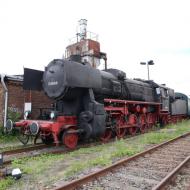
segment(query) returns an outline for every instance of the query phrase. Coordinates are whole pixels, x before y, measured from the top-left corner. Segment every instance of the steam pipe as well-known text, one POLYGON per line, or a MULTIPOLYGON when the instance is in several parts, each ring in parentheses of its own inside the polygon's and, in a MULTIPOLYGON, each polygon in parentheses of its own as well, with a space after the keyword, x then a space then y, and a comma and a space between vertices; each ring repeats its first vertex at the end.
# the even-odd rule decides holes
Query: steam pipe
POLYGON ((107 70, 107 57, 105 57, 104 61, 105 59, 105 70, 107 70))
POLYGON ((107 54, 106 53, 100 52, 100 59, 101 57, 104 61, 105 65, 104 66, 105 70, 107 70, 107 54))
POLYGON ((4 78, 5 80, 5 75, 3 74, 0 75, 1 77, 1 82, 3 86, 5 94, 4 109, 4 121, 3 119, 4 133, 5 131, 7 117, 7 112, 8 98, 8 90, 5 83, 4 78))

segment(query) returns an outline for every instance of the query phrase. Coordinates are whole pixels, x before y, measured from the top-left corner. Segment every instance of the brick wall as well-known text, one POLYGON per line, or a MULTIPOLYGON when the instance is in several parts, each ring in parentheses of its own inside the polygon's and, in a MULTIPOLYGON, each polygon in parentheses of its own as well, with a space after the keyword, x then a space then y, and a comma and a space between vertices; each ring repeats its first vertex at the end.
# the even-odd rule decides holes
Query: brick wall
MULTIPOLYGON (((14 111, 21 113, 23 117, 24 107, 24 103, 27 102, 31 102, 32 104, 32 118, 37 118, 37 117, 39 114, 39 109, 36 109, 42 107, 48 108, 46 107, 51 107, 51 103, 54 102, 48 98, 42 91, 29 91, 23 90, 22 86, 22 82, 9 81, 5 83, 8 89, 8 109, 14 111)), ((3 120, 4 100, 4 93, 2 85, 0 83, 0 122, 1 124, 3 120)))
POLYGON ((3 119, 3 114, 4 102, 3 89, 1 82, 0 84, 0 125, 2 123, 3 119))

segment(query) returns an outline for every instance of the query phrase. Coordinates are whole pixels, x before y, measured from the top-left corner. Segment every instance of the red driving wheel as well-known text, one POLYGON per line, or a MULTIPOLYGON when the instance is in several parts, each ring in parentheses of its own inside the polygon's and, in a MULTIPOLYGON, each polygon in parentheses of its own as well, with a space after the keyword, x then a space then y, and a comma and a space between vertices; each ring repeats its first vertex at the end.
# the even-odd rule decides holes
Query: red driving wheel
POLYGON ((67 129, 63 134, 62 140, 64 145, 69 148, 72 149, 73 149, 77 146, 78 140, 78 135, 79 134, 75 133, 75 129, 70 128, 72 129, 67 129))
POLYGON ((130 127, 129 128, 128 130, 130 135, 135 135, 137 131, 137 124, 138 120, 136 115, 135 114, 131 114, 130 116, 129 114, 128 123, 128 124, 132 126, 130 127))

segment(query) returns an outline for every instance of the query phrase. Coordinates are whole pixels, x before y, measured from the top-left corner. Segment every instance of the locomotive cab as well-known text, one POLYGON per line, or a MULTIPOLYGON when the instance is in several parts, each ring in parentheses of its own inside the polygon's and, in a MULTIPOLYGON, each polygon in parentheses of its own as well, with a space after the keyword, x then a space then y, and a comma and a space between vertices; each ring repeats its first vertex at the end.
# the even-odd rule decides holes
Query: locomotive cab
POLYGON ((156 90, 156 93, 158 100, 161 104, 161 108, 163 112, 168 112, 169 114, 170 110, 170 103, 174 101, 175 97, 174 90, 169 88, 165 86, 165 84, 163 85, 158 85, 155 90, 156 90))

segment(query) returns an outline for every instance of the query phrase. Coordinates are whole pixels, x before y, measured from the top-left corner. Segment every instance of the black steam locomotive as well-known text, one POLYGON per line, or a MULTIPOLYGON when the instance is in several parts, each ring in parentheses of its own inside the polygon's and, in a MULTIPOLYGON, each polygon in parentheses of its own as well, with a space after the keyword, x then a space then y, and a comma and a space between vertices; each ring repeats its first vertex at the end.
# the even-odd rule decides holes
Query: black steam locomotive
MULTIPOLYGON (((127 133, 133 135, 139 130, 143 133, 149 128, 158 123, 162 125, 172 122, 176 122, 190 115, 190 105, 188 97, 182 94, 175 94, 173 89, 168 88, 164 85, 160 85, 151 80, 147 81, 139 79, 130 79, 126 78, 126 74, 122 71, 115 69, 108 69, 101 71, 90 66, 70 60, 59 59, 55 59, 46 67, 44 72, 29 69, 25 69, 24 80, 24 88, 32 90, 44 90, 47 96, 55 100, 55 103, 46 120, 41 119, 35 120, 27 119, 14 123, 13 126, 17 128, 21 128, 22 133, 27 137, 31 135, 40 136, 43 142, 47 144, 54 143, 58 144, 61 142, 71 149, 76 146, 79 139, 84 139, 99 138, 103 141, 107 141, 114 135, 121 139, 127 133)), ((7 124, 8 131, 12 128, 12 122, 8 119, 7 124)))

